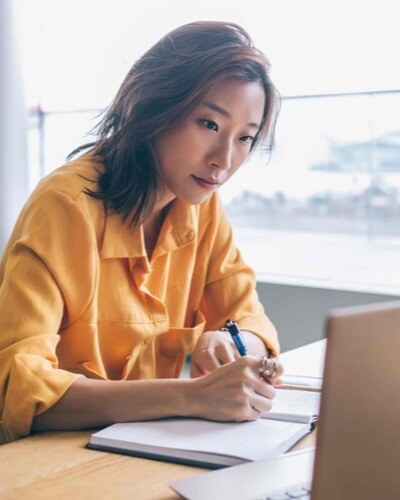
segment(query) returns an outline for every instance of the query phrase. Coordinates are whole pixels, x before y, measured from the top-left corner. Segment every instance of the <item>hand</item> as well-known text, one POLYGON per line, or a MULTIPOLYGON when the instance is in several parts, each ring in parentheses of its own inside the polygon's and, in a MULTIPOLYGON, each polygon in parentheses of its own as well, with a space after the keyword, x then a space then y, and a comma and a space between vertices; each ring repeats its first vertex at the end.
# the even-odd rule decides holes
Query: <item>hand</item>
POLYGON ((260 373, 261 378, 262 378, 275 387, 279 387, 282 383, 281 376, 284 372, 284 368, 281 362, 276 358, 271 358, 267 359, 264 355, 261 358, 261 370, 266 369, 268 370, 260 373), (275 370, 272 376, 268 374, 270 370, 275 370))
POLYGON ((268 412, 272 406, 272 400, 275 395, 275 389, 270 383, 260 377, 259 371, 260 365, 260 356, 244 356, 216 369, 211 373, 193 381, 196 409, 191 413, 203 418, 220 421, 246 421, 259 419, 263 413, 268 412))
POLYGON ((192 377, 198 377, 210 373, 221 366, 240 358, 240 356, 229 332, 218 330, 216 331, 209 331, 202 334, 197 343, 192 353, 190 375, 192 377))

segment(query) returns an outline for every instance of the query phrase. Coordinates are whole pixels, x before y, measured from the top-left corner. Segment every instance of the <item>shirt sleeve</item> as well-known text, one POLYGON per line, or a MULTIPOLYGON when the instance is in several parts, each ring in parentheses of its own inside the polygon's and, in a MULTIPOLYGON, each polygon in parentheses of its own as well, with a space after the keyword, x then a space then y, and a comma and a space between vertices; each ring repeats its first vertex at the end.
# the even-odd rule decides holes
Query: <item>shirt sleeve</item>
POLYGON ((244 261, 239 251, 234 245, 231 227, 221 203, 217 197, 210 220, 217 221, 210 234, 210 255, 206 283, 201 308, 207 320, 206 330, 216 330, 224 326, 226 320, 231 319, 238 322, 240 329, 250 331, 261 338, 274 357, 279 355, 279 346, 276 329, 266 315, 263 307, 259 300, 255 287, 256 282, 254 272, 244 261))
POLYGON ((29 434, 33 417, 45 411, 58 401, 75 380, 81 376, 58 368, 56 347, 60 339, 59 332, 62 327, 72 323, 85 309, 92 294, 93 278, 95 271, 94 246, 95 242, 94 233, 87 216, 77 202, 62 192, 45 192, 30 198, 21 213, 6 249, 0 270, 0 441, 11 441, 29 434))

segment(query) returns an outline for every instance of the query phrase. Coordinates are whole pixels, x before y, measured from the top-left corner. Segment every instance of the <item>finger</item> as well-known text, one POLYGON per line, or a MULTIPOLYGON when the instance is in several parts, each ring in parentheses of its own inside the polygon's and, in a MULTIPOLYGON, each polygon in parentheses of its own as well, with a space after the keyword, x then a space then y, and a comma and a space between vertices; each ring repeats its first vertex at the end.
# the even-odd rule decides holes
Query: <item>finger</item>
POLYGON ((221 366, 221 363, 220 363, 215 355, 215 350, 212 348, 209 348, 202 350, 200 354, 197 358, 197 364, 199 364, 203 370, 210 372, 215 370, 216 369, 221 366))
POLYGON ((206 375, 209 372, 192 360, 191 366, 190 369, 190 376, 191 378, 195 378, 206 375))
POLYGON ((257 380, 254 386, 254 392, 259 395, 269 399, 273 399, 276 395, 276 390, 273 385, 263 380, 258 379, 260 380, 257 380))
POLYGON ((261 418, 263 412, 262 412, 255 408, 251 406, 250 405, 248 412, 247 411, 247 416, 245 419, 245 421, 255 421, 261 418))
POLYGON ((254 394, 251 398, 250 403, 251 407, 256 411, 260 412, 261 414, 266 413, 270 411, 272 407, 272 399, 267 398, 258 394, 254 393, 254 394))
POLYGON ((259 378, 260 374, 259 372, 260 366, 260 362, 261 356, 259 355, 248 355, 250 354, 243 356, 239 356, 238 359, 240 359, 240 363, 242 363, 249 367, 258 378, 259 378))
MULTIPOLYGON (((268 359, 267 362, 267 369, 264 373, 260 373, 260 377, 269 382, 269 383, 273 383, 284 373, 284 369, 282 363, 277 359, 268 359), (274 374, 270 375, 270 370, 274 370, 274 374)), ((265 365, 262 367, 265 368, 265 365)))
POLYGON ((226 343, 223 343, 218 345, 215 350, 216 356, 220 363, 221 365, 226 364, 235 361, 234 351, 232 349, 231 345, 226 343))
MULTIPOLYGON (((262 361, 263 356, 257 355, 256 356, 250 355, 240 357, 236 362, 244 365, 250 368, 253 375, 252 379, 256 380, 260 380, 260 378, 269 383, 271 383, 271 377, 269 377, 264 374, 260 373, 260 369, 263 365, 261 359, 262 361)), ((277 362, 277 373, 280 373, 283 368, 279 362, 277 362)), ((275 375, 272 378, 273 381, 275 379, 275 375)))
POLYGON ((230 343, 231 351, 235 360, 240 358, 242 357, 235 344, 233 342, 230 343))
POLYGON ((279 373, 278 373, 273 376, 268 378, 269 377, 265 378, 263 377, 266 381, 273 385, 276 385, 277 382, 280 381, 280 376, 281 376, 283 372, 279 373))

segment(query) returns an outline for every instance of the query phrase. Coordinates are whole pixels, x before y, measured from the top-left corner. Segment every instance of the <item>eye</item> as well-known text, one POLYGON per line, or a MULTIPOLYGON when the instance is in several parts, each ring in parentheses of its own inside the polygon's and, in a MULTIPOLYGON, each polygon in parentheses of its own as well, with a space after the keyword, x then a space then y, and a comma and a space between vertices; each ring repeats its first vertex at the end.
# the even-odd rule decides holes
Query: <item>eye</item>
POLYGON ((250 136, 244 136, 240 138, 240 141, 251 144, 254 142, 255 138, 256 137, 250 136))
POLYGON ((205 127, 210 130, 217 131, 219 130, 219 128, 217 124, 212 120, 204 119, 200 119, 199 122, 205 127))

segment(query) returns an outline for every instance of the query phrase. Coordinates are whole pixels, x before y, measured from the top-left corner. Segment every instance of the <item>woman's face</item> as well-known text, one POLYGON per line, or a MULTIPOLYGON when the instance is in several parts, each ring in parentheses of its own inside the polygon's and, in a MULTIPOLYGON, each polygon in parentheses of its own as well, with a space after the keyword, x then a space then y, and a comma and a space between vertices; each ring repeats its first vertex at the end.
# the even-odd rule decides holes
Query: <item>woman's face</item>
POLYGON ((232 80, 226 80, 218 83, 211 89, 197 108, 181 123, 177 124, 174 129, 156 138, 153 144, 155 154, 159 164, 161 179, 163 183, 163 201, 167 202, 177 197, 192 204, 198 204, 204 201, 234 174, 249 154, 252 142, 261 124, 265 101, 265 93, 259 82, 243 82, 232 80))

